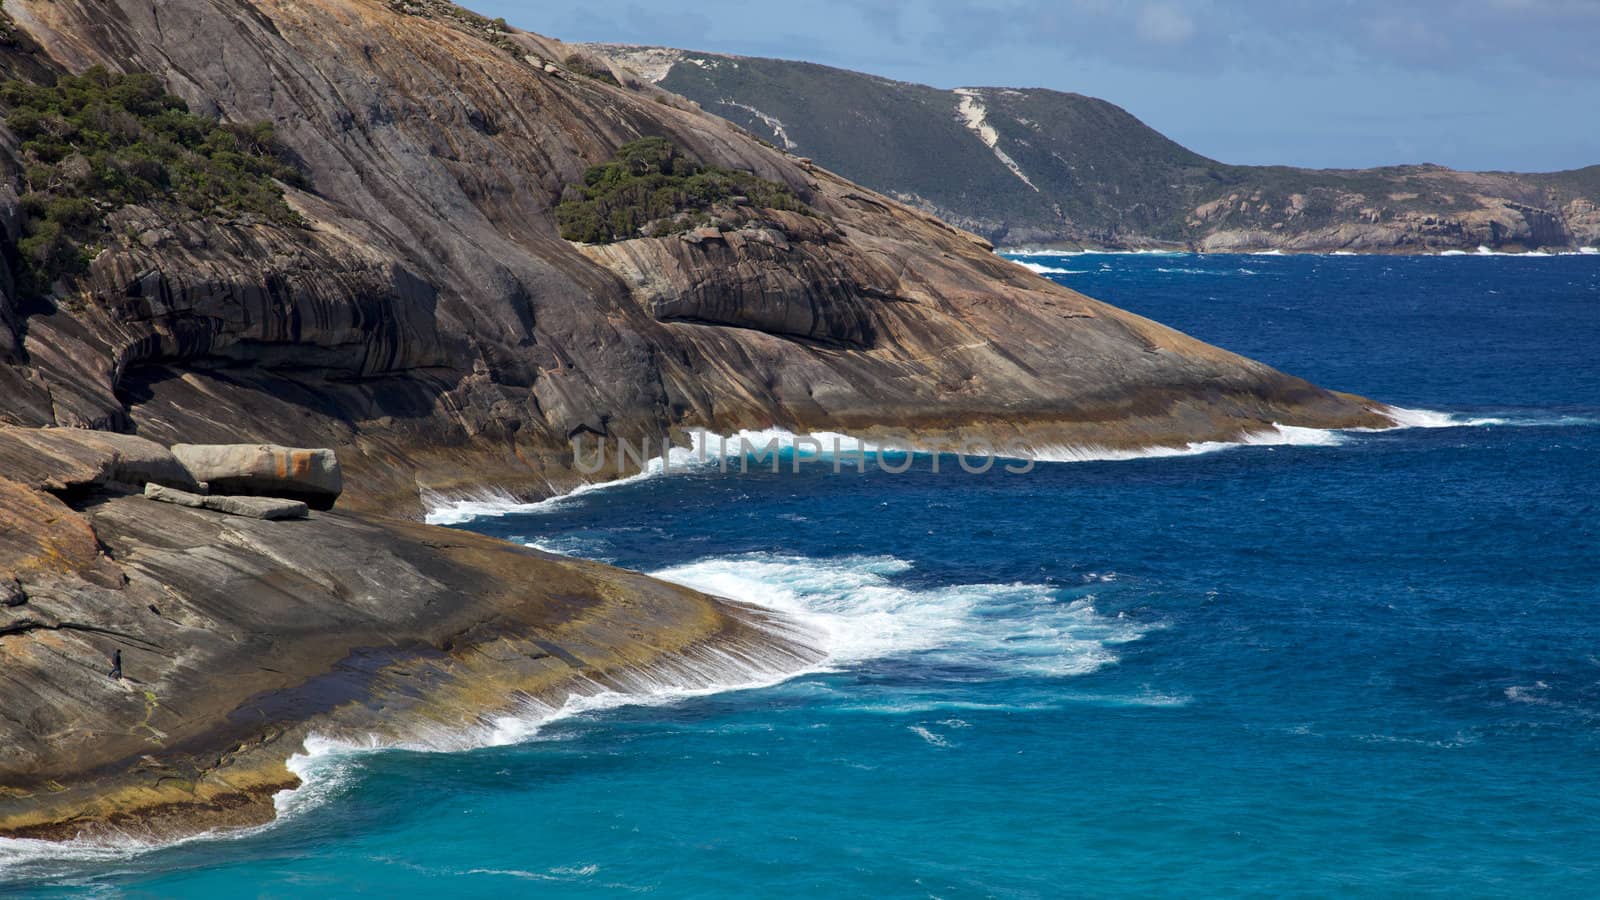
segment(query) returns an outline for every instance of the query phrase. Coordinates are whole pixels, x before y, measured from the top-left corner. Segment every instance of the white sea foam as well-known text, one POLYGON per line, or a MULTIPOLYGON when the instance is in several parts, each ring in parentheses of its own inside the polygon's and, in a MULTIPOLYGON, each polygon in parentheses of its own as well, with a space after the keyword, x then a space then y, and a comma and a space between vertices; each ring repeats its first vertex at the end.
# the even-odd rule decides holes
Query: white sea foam
POLYGON ((1411 409, 1392 406, 1387 406, 1378 411, 1394 420, 1402 428, 1443 428, 1464 426, 1468 424, 1453 414, 1425 409, 1411 409))
POLYGON ((1505 697, 1511 701, 1533 705, 1548 706, 1563 706, 1557 701, 1553 700, 1544 694, 1550 688, 1546 682, 1540 680, 1529 686, 1512 685, 1504 690, 1505 697))
MULTIPOLYGON (((525 502, 500 491, 482 491, 463 496, 424 495, 425 522, 438 525, 458 525, 480 518, 504 517, 508 515, 548 512, 567 507, 574 499, 593 492, 607 490, 676 473, 710 470, 727 466, 728 461, 750 454, 759 457, 753 464, 771 466, 769 453, 793 452, 804 458, 828 458, 833 454, 873 453, 878 451, 877 445, 850 435, 832 432, 795 433, 784 429, 770 428, 722 435, 703 430, 690 432, 690 446, 672 446, 664 459, 659 454, 646 461, 643 471, 624 477, 587 483, 544 500, 525 502)), ((614 465, 614 456, 608 456, 606 466, 614 465)), ((615 453, 615 444, 607 447, 607 453, 615 453)))
POLYGON ((694 448, 670 448, 666 460, 658 456, 647 461, 642 471, 636 474, 611 480, 586 483, 542 501, 523 502, 504 492, 493 491, 477 492, 465 497, 447 497, 425 493, 422 499, 426 509, 425 522, 437 525, 459 525, 478 518, 502 517, 510 514, 549 511, 587 493, 614 488, 661 476, 673 470, 681 470, 704 461, 696 455, 694 448))
POLYGON ((516 707, 467 727, 414 725, 402 741, 378 736, 335 738, 311 734, 285 764, 301 780, 301 785, 274 795, 275 819, 269 824, 252 828, 207 832, 175 840, 148 832, 124 830, 61 842, 0 838, 0 878, 47 879, 75 871, 82 863, 116 861, 158 850, 200 841, 241 839, 276 827, 337 797, 360 771, 362 757, 379 751, 454 752, 534 740, 551 722, 622 706, 663 705, 694 697, 771 686, 799 675, 832 665, 818 654, 798 656, 785 645, 815 646, 822 636, 801 622, 776 619, 761 625, 783 640, 766 649, 707 646, 692 649, 644 668, 607 673, 608 685, 580 679, 563 702, 554 705, 525 697, 516 707))
POLYGON ((449 752, 535 740, 553 722, 621 706, 670 704, 693 697, 773 685, 804 673, 831 670, 884 657, 916 657, 934 665, 958 667, 970 677, 1024 675, 1067 676, 1089 672, 1116 661, 1115 646, 1137 640, 1159 625, 1097 613, 1092 595, 1072 596, 1038 584, 965 585, 919 589, 893 583, 911 565, 890 557, 850 557, 822 560, 803 557, 753 554, 708 559, 652 573, 658 577, 780 612, 772 627, 786 638, 821 648, 826 655, 811 663, 781 650, 754 656, 750 650, 700 649, 648 668, 615 675, 613 687, 582 681, 559 706, 526 699, 517 708, 465 728, 415 728, 404 740, 311 736, 287 764, 303 784, 274 797, 278 820, 262 828, 210 833, 174 842, 132 832, 62 843, 0 839, 0 873, 49 878, 48 864, 80 865, 84 862, 121 860, 155 849, 200 840, 237 839, 274 827, 338 797, 360 773, 362 757, 377 751, 449 752))
POLYGON ((1339 431, 1284 425, 1275 423, 1268 428, 1244 435, 1240 440, 1231 442, 1212 441, 1192 442, 1178 446, 1157 446, 1135 449, 1116 449, 1092 445, 1064 446, 1066 445, 1031 447, 1032 458, 1044 462, 1070 462, 1115 461, 1200 455, 1246 446, 1281 446, 1320 447, 1339 446, 1349 439, 1339 431))
POLYGON ((1071 250, 1059 250, 1030 248, 1008 249, 996 253, 1015 262, 1017 258, 1040 257, 1066 257, 1096 255, 1137 255, 1160 256, 1181 256, 1196 255, 1187 251, 1151 249, 1123 250, 1095 249, 1071 250))
POLYGON ((1559 256, 1579 254, 1589 252, 1592 248, 1581 248, 1577 251, 1567 252, 1552 252, 1540 250, 1533 250, 1516 252, 1498 251, 1481 244, 1475 251, 1469 251, 1453 249, 1440 251, 1437 256, 1462 257, 1467 256, 1480 257, 1552 258, 1559 256))
MULTIPOLYGON (((358 770, 360 756, 384 749, 447 752, 530 740, 553 721, 620 706, 669 704, 690 697, 772 685, 800 674, 892 656, 918 656, 931 662, 994 674, 1078 675, 1116 662, 1115 646, 1141 638, 1157 625, 1098 614, 1092 596, 1070 598, 1039 584, 985 584, 916 589, 895 584, 891 577, 905 572, 910 564, 888 557, 853 557, 825 560, 759 554, 709 559, 656 572, 655 576, 781 612, 795 624, 786 634, 825 649, 823 662, 808 665, 781 654, 767 660, 710 648, 620 679, 620 689, 583 684, 558 707, 532 701, 472 728, 420 732, 401 742, 313 737, 288 762, 303 786, 275 797, 279 823, 335 798, 358 770)), ((843 434, 796 435, 780 428, 720 437, 704 433, 632 478, 584 485, 561 497, 530 504, 490 492, 443 502, 428 515, 430 523, 457 524, 478 517, 547 510, 574 497, 687 468, 717 466, 748 444, 805 453, 875 452, 875 444, 843 434)), ((116 860, 193 841, 235 839, 258 833, 260 828, 208 833, 174 841, 129 831, 65 843, 0 838, 0 874, 25 866, 27 877, 38 877, 41 864, 116 860)), ((1332 446, 1347 440, 1338 432, 1277 424, 1235 442, 1203 442, 1133 451, 1081 446, 1033 448, 1037 460, 1068 462, 1192 455, 1242 446, 1332 446)), ((1466 419, 1432 411, 1389 408, 1385 412, 1407 427, 1455 427, 1504 421, 1497 419, 1466 419)), ((1117 697, 1071 696, 1078 701, 1158 706, 1183 705, 1189 698, 1155 694, 1117 697)), ((552 553, 572 549, 550 544, 552 553)))
POLYGON ((1087 270, 1074 270, 1051 266, 1024 260, 1012 260, 1018 264, 1037 274, 1044 275, 1062 275, 1087 274, 1087 270))
POLYGON ((929 662, 997 676, 1082 674, 1116 661, 1115 645, 1138 639, 1155 626, 1097 613, 1092 595, 1068 596, 1046 586, 1029 584, 972 584, 915 589, 895 582, 894 577, 907 571, 911 565, 895 558, 855 556, 824 560, 769 554, 749 554, 709 559, 652 573, 655 577, 777 610, 819 634, 831 666, 846 666, 877 658, 916 656, 929 662))
POLYGON ((1506 413, 1499 415, 1482 415, 1474 416, 1422 409, 1412 409, 1390 406, 1378 410, 1393 419, 1403 428, 1450 428, 1473 427, 1552 427, 1585 426, 1600 424, 1600 420, 1590 416, 1506 413))
POLYGON ((274 827, 268 825, 206 832, 175 839, 137 828, 124 828, 87 838, 64 841, 0 838, 0 896, 7 892, 7 881, 19 879, 35 882, 58 881, 79 874, 85 864, 103 864, 129 860, 149 852, 203 842, 245 839, 274 827))
POLYGON ((1165 274, 1183 274, 1220 276, 1237 275, 1249 277, 1259 275, 1258 271, 1242 267, 1231 269, 1216 269, 1187 266, 1174 266, 1170 267, 1157 267, 1155 271, 1165 274))
MULTIPOLYGON (((798 434, 778 427, 720 435, 702 431, 693 433, 690 447, 672 447, 667 460, 651 459, 643 472, 623 478, 584 484, 569 492, 536 502, 522 502, 504 494, 480 493, 464 498, 424 497, 428 508, 425 519, 429 524, 458 525, 479 518, 549 512, 564 508, 578 497, 675 473, 735 470, 733 461, 748 456, 747 468, 752 471, 773 470, 774 465, 793 467, 795 458, 808 461, 847 458, 843 468, 857 468, 856 455, 931 453, 937 448, 899 440, 872 440, 837 432, 817 432, 798 434), (782 453, 786 462, 775 462, 782 453)), ((1132 449, 1113 449, 1095 445, 1012 445, 995 449, 994 458, 1057 462, 1111 461, 1195 455, 1244 446, 1336 446, 1347 440, 1339 431, 1275 424, 1231 442, 1195 442, 1179 446, 1156 446, 1132 449)), ((975 443, 969 456, 976 456, 986 448, 975 443)), ((568 551, 538 547, 559 553, 568 551)))

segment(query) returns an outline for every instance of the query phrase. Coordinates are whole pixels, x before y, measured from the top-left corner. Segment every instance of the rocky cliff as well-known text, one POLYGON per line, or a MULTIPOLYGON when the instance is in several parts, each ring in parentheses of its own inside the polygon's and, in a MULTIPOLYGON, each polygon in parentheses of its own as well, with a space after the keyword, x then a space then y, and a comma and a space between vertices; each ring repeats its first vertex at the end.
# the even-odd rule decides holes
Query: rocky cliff
POLYGON ((1565 250, 1600 244, 1600 167, 1551 174, 1471 173, 1424 165, 1364 170, 1316 170, 1224 164, 1181 147, 1112 103, 1082 95, 1041 89, 965 88, 949 91, 801 62, 616 45, 595 45, 594 51, 772 142, 1004 245, 1057 244, 1091 247, 1177 247, 1219 252, 1279 249, 1296 251, 1429 252, 1451 249, 1565 250))
POLYGON ((1320 388, 1057 286, 995 256, 985 241, 752 138, 741 129, 573 49, 431 0, 7 0, 0 70, 37 82, 92 68, 153 73, 195 113, 239 124, 270 122, 304 186, 282 186, 294 219, 220 209, 179 212, 159 201, 103 208, 107 226, 82 271, 35 291, 15 279, 29 179, 15 133, 0 141, 8 170, 0 210, 9 271, 0 289, 0 464, 1 740, 14 749, 0 766, 0 833, 58 836, 104 822, 259 822, 288 778, 282 761, 309 727, 404 736, 406 721, 456 726, 521 699, 556 700, 580 681, 621 684, 641 672, 734 656, 803 665, 815 652, 757 612, 630 575, 380 515, 419 512, 420 496, 494 489, 534 498, 577 483, 569 434, 639 439, 691 429, 901 430, 928 444, 967 437, 1123 447, 1233 438, 1273 422, 1320 427, 1391 425, 1373 402, 1320 388), (710 229, 591 247, 560 239, 552 210, 568 184, 639 136, 662 136, 698 160, 786 185, 811 214, 747 208, 710 229), (346 485, 337 509, 290 522, 249 521, 138 497, 120 460, 174 444, 241 441, 336 449, 346 485), (124 651, 133 690, 105 678, 109 652, 124 651))
POLYGON ((194 109, 242 122, 271 121, 312 187, 287 191, 306 227, 213 217, 173 223, 139 207, 126 208, 86 275, 18 321, 5 415, 17 423, 130 429, 166 443, 240 439, 339 448, 366 496, 413 503, 418 490, 494 486, 539 495, 570 478, 566 435, 581 427, 616 436, 658 435, 668 427, 914 428, 931 433, 995 421, 1080 433, 1098 443, 1121 446, 1227 437, 1272 420, 1311 425, 1373 424, 1365 404, 1326 392, 1056 286, 994 256, 980 240, 777 150, 651 86, 616 86, 567 60, 571 51, 544 38, 510 31, 446 5, 324 2, 10 3, 5 8, 45 62, 74 71, 93 65, 153 71, 194 109), (764 221, 730 240, 641 239, 590 252, 558 237, 551 208, 565 186, 628 139, 661 134, 700 159, 786 184, 824 216, 822 228, 764 221))

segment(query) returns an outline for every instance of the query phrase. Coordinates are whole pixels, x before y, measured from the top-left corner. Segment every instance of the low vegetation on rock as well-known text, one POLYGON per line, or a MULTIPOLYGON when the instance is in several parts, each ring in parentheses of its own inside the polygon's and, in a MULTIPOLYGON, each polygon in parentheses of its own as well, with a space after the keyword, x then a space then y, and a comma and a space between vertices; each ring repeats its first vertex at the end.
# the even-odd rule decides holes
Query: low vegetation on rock
POLYGON ((569 185, 555 212, 564 239, 587 243, 608 243, 643 236, 666 236, 711 223, 718 208, 746 204, 761 208, 810 213, 810 209, 787 187, 749 173, 696 163, 662 137, 648 137, 621 146, 612 160, 586 170, 582 185, 569 185))
POLYGON ((304 176, 287 161, 269 123, 229 124, 190 113, 181 99, 167 93, 154 75, 118 74, 96 67, 79 76, 65 76, 48 86, 14 79, 0 84, 0 101, 6 108, 6 123, 20 142, 23 236, 18 245, 18 276, 24 293, 45 294, 59 277, 81 272, 107 235, 106 216, 128 205, 152 206, 182 218, 198 216, 253 216, 282 224, 300 221, 285 202, 282 183, 305 186, 304 176))
POLYGON ((564 64, 569 71, 618 87, 622 86, 605 63, 591 56, 582 53, 574 52, 568 54, 564 60, 564 64))

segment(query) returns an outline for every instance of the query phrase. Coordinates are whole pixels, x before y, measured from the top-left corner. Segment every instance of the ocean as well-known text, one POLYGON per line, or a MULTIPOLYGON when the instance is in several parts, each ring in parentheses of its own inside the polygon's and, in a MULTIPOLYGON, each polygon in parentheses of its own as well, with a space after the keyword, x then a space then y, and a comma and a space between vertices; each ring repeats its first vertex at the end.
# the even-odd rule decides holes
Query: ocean
POLYGON ((1062 283, 1303 377, 1409 409, 1409 429, 1363 433, 1297 432, 1287 441, 1149 458, 1041 463, 1027 473, 971 473, 918 456, 906 472, 692 468, 521 508, 470 507, 446 517, 461 527, 623 566, 792 613, 832 654, 819 670, 755 688, 594 702, 516 732, 517 741, 451 752, 327 750, 298 762, 309 779, 278 824, 248 834, 160 848, 0 843, 0 894, 152 897, 397 895, 955 897, 1166 896, 1594 896, 1600 877, 1600 258, 1030 254, 1023 262, 1062 283))

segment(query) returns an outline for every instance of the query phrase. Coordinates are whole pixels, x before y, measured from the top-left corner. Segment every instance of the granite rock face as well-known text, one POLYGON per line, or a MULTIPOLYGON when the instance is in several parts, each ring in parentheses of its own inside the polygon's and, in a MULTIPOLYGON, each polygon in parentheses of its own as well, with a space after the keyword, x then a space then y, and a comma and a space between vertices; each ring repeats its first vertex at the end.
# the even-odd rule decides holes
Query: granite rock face
POLYGON ((1079 295, 993 256, 985 242, 779 150, 623 72, 619 87, 559 63, 570 55, 560 42, 499 27, 442 3, 171 0, 157 9, 136 0, 11 0, 4 9, 52 67, 153 70, 194 109, 238 121, 271 121, 313 186, 288 193, 306 228, 219 217, 173 221, 139 207, 118 211, 108 244, 62 302, 30 305, 11 330, 19 342, 0 374, 9 421, 130 430, 164 443, 260 443, 338 448, 342 465, 365 486, 345 502, 415 510, 419 494, 490 487, 537 496, 576 482, 566 436, 581 427, 632 440, 685 428, 910 429, 931 439, 994 423, 1078 434, 1106 446, 1225 439, 1272 421, 1309 426, 1386 425, 1368 402, 1326 391, 1079 295), (639 135, 663 135, 700 160, 787 184, 820 219, 755 210, 715 238, 644 238, 596 249, 561 241, 551 211, 565 185, 639 135))
MULTIPOLYGON (((111 480, 85 481, 80 460, 65 458, 31 476, 53 492, 0 475, 0 747, 0 836, 62 838, 132 827, 161 834, 264 822, 273 816, 272 795, 299 782, 283 764, 308 732, 412 741, 439 734, 469 738, 485 713, 513 714, 535 702, 557 706, 573 693, 623 689, 658 665, 714 680, 731 674, 710 664, 727 653, 782 673, 819 657, 800 631, 761 612, 605 566, 555 557, 485 537, 376 516, 331 512, 294 522, 266 521, 255 513, 280 502, 264 498, 202 496, 148 483, 145 497, 111 480), (116 652, 122 652, 122 679, 108 675, 116 652)), ((33 448, 12 429, 0 434, 0 474, 30 457, 33 448)))
POLYGON ((137 487, 152 483, 187 490, 198 490, 198 484, 190 472, 167 447, 150 440, 132 435, 70 428, 31 429, 0 425, 0 475, 34 488, 61 491, 89 488, 111 482, 137 487))

